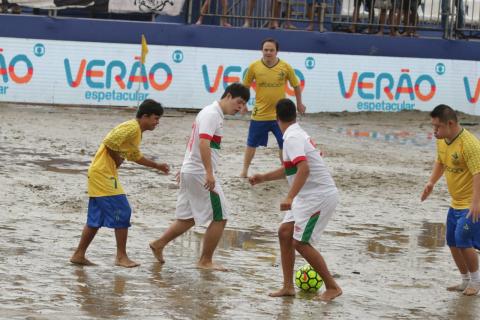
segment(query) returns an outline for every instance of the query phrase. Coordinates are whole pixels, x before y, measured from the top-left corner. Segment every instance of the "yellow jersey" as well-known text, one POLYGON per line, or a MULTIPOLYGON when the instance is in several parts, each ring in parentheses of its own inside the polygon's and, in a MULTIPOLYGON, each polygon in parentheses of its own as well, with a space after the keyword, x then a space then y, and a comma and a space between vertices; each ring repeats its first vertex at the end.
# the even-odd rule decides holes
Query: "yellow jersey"
POLYGON ((444 173, 451 198, 451 207, 455 209, 467 209, 471 206, 473 194, 473 175, 480 173, 480 142, 475 136, 465 129, 462 129, 458 136, 448 144, 444 139, 437 140, 437 162, 441 163, 444 167, 444 173))
POLYGON ((112 196, 125 193, 118 179, 118 171, 114 160, 108 153, 107 147, 111 150, 118 152, 121 157, 130 161, 137 161, 143 157, 139 149, 142 136, 140 125, 136 119, 132 119, 117 126, 108 133, 96 153, 88 171, 88 193, 90 197, 112 196))
POLYGON ((293 88, 299 86, 299 81, 295 74, 294 69, 287 63, 279 59, 277 63, 271 67, 266 66, 262 60, 254 61, 249 67, 242 83, 249 88, 255 80, 256 99, 254 108, 252 112, 252 119, 259 121, 276 120, 276 104, 280 99, 285 98, 285 88, 287 80, 293 88))

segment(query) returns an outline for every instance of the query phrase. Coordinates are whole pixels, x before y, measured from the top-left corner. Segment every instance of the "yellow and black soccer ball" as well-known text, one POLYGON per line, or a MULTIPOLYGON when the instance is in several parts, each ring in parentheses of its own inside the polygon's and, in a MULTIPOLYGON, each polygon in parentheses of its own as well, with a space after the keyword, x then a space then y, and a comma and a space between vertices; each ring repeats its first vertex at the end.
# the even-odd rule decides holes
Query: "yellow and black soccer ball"
POLYGON ((295 274, 295 283, 297 287, 306 292, 311 292, 313 293, 317 291, 321 288, 323 284, 323 280, 317 272, 308 264, 306 264, 298 269, 295 274))

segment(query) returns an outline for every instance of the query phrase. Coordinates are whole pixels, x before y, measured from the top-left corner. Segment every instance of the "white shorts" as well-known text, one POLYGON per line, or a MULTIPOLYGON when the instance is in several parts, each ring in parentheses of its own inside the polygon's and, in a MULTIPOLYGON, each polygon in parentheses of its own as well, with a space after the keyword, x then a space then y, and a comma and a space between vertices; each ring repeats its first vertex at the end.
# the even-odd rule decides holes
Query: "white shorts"
POLYGON ((196 225, 203 225, 212 221, 220 221, 228 219, 228 212, 224 195, 219 181, 217 179, 213 193, 204 188, 205 180, 205 174, 197 174, 181 173, 180 178, 180 189, 177 196, 176 210, 175 215, 177 219, 185 220, 193 218, 196 225))
POLYGON ((298 241, 313 244, 319 241, 320 237, 334 212, 339 200, 338 193, 336 192, 327 196, 323 195, 314 195, 303 198, 296 197, 292 204, 292 209, 286 212, 285 216, 282 223, 287 223, 294 222, 294 233, 293 238, 298 241))

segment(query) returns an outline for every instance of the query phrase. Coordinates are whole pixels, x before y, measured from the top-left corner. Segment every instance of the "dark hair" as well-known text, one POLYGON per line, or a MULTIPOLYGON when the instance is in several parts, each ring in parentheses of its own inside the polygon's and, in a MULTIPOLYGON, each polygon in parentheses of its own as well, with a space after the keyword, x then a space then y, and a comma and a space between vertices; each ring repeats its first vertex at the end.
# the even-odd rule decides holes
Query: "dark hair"
POLYGON ((293 101, 289 99, 282 99, 278 101, 276 105, 276 109, 277 119, 283 122, 291 122, 296 120, 296 107, 293 101))
POLYGON ((261 48, 263 51, 263 47, 266 42, 270 42, 275 44, 276 50, 277 51, 279 51, 279 45, 278 41, 273 38, 268 38, 264 40, 263 40, 261 44, 261 48))
POLYGON ((247 102, 250 98, 250 91, 247 87, 240 83, 233 83, 226 88, 222 96, 221 97, 222 99, 228 95, 226 94, 230 94, 232 98, 235 98, 240 97, 245 101, 247 102))
POLYGON ((442 123, 446 123, 450 120, 453 120, 454 122, 458 122, 457 116, 455 111, 450 107, 447 105, 442 104, 438 105, 431 111, 430 116, 432 118, 438 118, 442 123))
POLYGON ((151 99, 147 99, 142 102, 138 108, 136 115, 136 118, 140 118, 144 115, 151 116, 149 115, 156 114, 154 115, 162 116, 164 112, 163 105, 162 107, 161 103, 157 102, 151 99))

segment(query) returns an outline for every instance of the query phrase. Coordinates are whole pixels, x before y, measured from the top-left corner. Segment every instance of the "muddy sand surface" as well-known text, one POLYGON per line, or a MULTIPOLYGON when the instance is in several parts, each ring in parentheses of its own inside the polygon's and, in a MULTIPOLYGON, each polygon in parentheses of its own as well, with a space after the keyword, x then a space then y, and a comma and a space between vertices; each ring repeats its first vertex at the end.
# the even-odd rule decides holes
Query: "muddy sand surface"
MULTIPOLYGON (((156 262, 148 247, 148 242, 158 237, 173 220, 177 188, 172 175, 165 176, 132 163, 125 163, 120 170, 120 178, 134 210, 128 243, 128 251, 131 258, 141 263, 140 267, 129 270, 114 266, 115 242, 112 230, 102 228, 89 249, 88 257, 99 265, 94 267, 78 267, 69 263, 69 258, 77 244, 86 218, 86 172, 92 157, 106 133, 117 124, 134 117, 134 111, 2 104, 0 108, 0 303, 0 318, 7 319, 310 319, 478 319, 480 312, 480 297, 468 297, 446 291, 445 287, 459 278, 445 243, 445 220, 449 199, 443 178, 427 202, 419 203, 420 194, 429 175, 436 151, 427 112, 381 113, 326 113, 305 116, 299 121, 321 148, 341 194, 340 204, 318 247, 345 293, 331 304, 313 301, 313 295, 298 292, 296 298, 271 298, 266 294, 280 286, 282 282, 276 231, 283 216, 278 206, 287 190, 286 180, 252 187, 239 177, 248 125, 248 117, 237 116, 226 119, 219 174, 232 214, 216 254, 217 261, 230 268, 230 272, 201 271, 195 268, 205 227, 197 227, 172 243, 165 251, 166 262, 163 266, 156 262)), ((173 173, 179 169, 195 114, 168 110, 155 131, 144 133, 142 148, 145 155, 171 164, 173 173)), ((274 139, 270 136, 269 147, 258 150, 250 173, 274 169, 279 165, 274 139)), ((480 117, 461 115, 461 123, 480 137, 480 117)), ((297 268, 306 262, 297 255, 297 268)))

